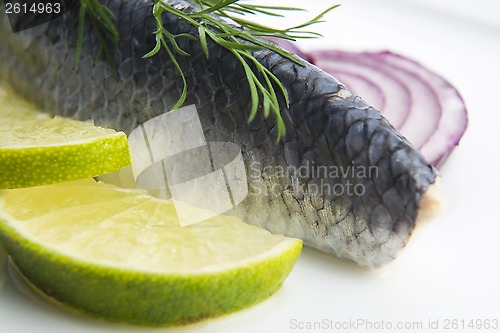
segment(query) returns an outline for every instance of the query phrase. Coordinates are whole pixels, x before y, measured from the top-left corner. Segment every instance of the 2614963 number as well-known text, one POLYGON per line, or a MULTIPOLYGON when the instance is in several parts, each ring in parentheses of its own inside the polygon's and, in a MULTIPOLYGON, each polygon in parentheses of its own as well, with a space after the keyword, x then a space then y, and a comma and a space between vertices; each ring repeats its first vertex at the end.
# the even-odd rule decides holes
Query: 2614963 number
POLYGON ((443 329, 448 330, 471 330, 469 331, 478 330, 496 330, 500 328, 498 319, 472 319, 468 320, 462 319, 445 319, 443 323, 444 324, 443 329))
POLYGON ((6 9, 6 14, 30 14, 28 13, 37 14, 59 14, 61 11, 61 4, 57 2, 51 3, 34 3, 30 4, 24 3, 12 3, 8 2, 5 3, 6 9))

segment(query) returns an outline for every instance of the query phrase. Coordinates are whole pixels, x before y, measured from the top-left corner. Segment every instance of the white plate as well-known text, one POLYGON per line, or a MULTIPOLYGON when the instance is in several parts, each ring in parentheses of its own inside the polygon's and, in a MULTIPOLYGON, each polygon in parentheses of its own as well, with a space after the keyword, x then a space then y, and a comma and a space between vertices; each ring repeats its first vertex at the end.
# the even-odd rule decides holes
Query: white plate
MULTIPOLYGON (((461 143, 442 170, 442 187, 447 204, 444 213, 424 229, 421 234, 414 238, 396 261, 381 271, 370 272, 309 249, 305 249, 294 270, 280 291, 268 300, 250 309, 222 318, 183 328, 164 329, 167 331, 198 332, 246 332, 381 331, 394 331, 398 324, 408 325, 407 332, 423 332, 438 325, 434 332, 474 331, 457 329, 473 320, 485 327, 487 321, 500 320, 500 278, 498 259, 500 253, 498 200, 500 158, 498 153, 500 114, 498 100, 500 84, 500 26, 494 13, 500 13, 500 3, 496 1, 440 1, 436 6, 432 1, 400 0, 346 0, 341 7, 328 15, 328 22, 317 26, 326 38, 301 42, 305 49, 334 47, 356 50, 373 50, 388 49, 410 56, 441 74, 453 83, 463 95, 470 113, 470 125, 461 143)), ((150 332, 150 329, 109 324, 85 318, 35 300, 16 286, 12 279, 7 279, 0 291, 0 332, 28 332, 74 333, 83 332, 150 332)), ((315 14, 328 5, 323 0, 287 0, 286 5, 307 7, 315 14)), ((305 14, 299 14, 287 19, 289 24, 304 20, 305 14)), ((269 4, 283 4, 283 0, 265 1, 269 4)), ((0 286, 6 275, 3 271, 0 275, 0 286)))

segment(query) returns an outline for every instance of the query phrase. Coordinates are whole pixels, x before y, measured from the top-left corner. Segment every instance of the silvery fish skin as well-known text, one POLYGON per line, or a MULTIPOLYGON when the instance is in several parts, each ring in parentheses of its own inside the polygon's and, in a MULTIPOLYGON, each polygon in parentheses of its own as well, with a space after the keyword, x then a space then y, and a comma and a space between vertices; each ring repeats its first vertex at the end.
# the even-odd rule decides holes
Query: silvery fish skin
MULTIPOLYGON (((303 239, 306 245, 352 260, 363 266, 377 267, 389 263, 406 244, 414 228, 425 191, 436 181, 437 172, 376 110, 354 95, 336 79, 308 63, 301 66, 269 50, 254 51, 256 58, 279 78, 286 88, 290 99, 290 106, 281 110, 286 126, 286 136, 278 142, 276 123, 272 115, 264 120, 261 111, 251 123, 247 122, 251 104, 250 92, 241 64, 226 50, 209 42, 209 59, 203 55, 199 43, 186 39, 179 39, 179 46, 189 53, 189 57, 178 57, 180 65, 187 75, 189 89, 186 104, 196 104, 207 141, 237 143, 241 148, 247 172, 249 196, 231 212, 247 222, 275 232, 303 239)), ((180 94, 182 83, 165 51, 146 60, 142 57, 155 46, 153 32, 155 28, 150 0, 104 0, 105 4, 116 14, 120 40, 119 49, 114 54, 120 79, 115 78, 105 60, 95 60, 99 45, 91 25, 86 23, 81 59, 77 71, 73 67, 78 17, 77 10, 41 26, 12 34, 5 13, 0 13, 0 80, 53 114, 83 119, 93 119, 96 123, 129 132, 140 124, 170 109, 180 94)), ((197 30, 183 20, 165 14, 165 27, 174 34, 186 32, 197 36, 197 30)), ((193 10, 187 1, 167 2, 181 10, 193 10)))

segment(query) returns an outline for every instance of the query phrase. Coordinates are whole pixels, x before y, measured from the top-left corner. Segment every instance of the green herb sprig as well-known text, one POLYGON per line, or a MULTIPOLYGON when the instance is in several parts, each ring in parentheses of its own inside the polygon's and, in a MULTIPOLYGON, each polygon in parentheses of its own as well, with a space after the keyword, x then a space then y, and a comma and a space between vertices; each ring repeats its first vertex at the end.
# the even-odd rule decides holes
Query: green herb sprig
POLYGON ((286 129, 281 115, 278 95, 275 84, 283 97, 286 107, 290 106, 286 89, 277 77, 257 60, 252 52, 259 49, 267 48, 302 66, 303 62, 292 54, 278 47, 273 43, 259 37, 271 37, 292 40, 299 38, 313 38, 321 36, 319 33, 301 30, 322 21, 323 16, 339 5, 332 6, 305 23, 284 29, 276 29, 247 20, 243 19, 244 15, 258 13, 278 17, 282 17, 281 11, 297 11, 303 9, 288 7, 241 4, 238 0, 195 0, 194 2, 200 9, 195 12, 187 13, 171 6, 160 0, 154 0, 153 13, 158 28, 155 32, 156 44, 154 48, 143 57, 148 58, 160 52, 161 48, 165 49, 183 81, 183 89, 181 95, 172 109, 179 108, 185 102, 188 87, 185 76, 175 56, 190 56, 187 52, 181 49, 176 40, 180 38, 187 38, 198 40, 205 56, 209 58, 208 38, 233 54, 243 67, 250 88, 252 105, 248 121, 251 122, 256 116, 260 101, 262 102, 264 117, 268 117, 272 109, 275 115, 278 132, 278 141, 285 133, 286 129), (198 29, 199 39, 187 33, 174 35, 165 28, 162 19, 162 15, 165 11, 185 20, 198 29), (213 14, 226 19, 229 23, 216 18, 213 14), (258 71, 253 71, 252 66, 258 71))
MULTIPOLYGON (((263 14, 274 17, 284 17, 283 12, 298 11, 304 11, 299 8, 276 6, 269 6, 244 3, 239 0, 189 0, 193 6, 198 7, 198 11, 186 13, 160 0, 154 0, 153 10, 152 14, 155 20, 157 29, 154 33, 156 41, 155 47, 143 57, 148 58, 157 54, 163 48, 167 53, 183 82, 183 88, 181 94, 171 110, 179 108, 185 103, 188 88, 185 75, 177 60, 177 56, 190 56, 187 52, 179 47, 177 40, 181 38, 187 38, 200 42, 204 55, 209 58, 208 38, 233 54, 243 67, 250 88, 252 105, 248 122, 252 121, 255 117, 261 103, 264 117, 269 117, 271 110, 275 115, 278 132, 278 140, 284 135, 286 129, 280 113, 279 93, 282 96, 286 107, 290 106, 287 92, 280 80, 254 57, 253 51, 265 48, 269 49, 298 64, 303 65, 302 61, 290 53, 276 46, 277 45, 260 37, 268 37, 279 38, 293 41, 299 38, 314 38, 322 36, 316 32, 303 29, 323 21, 324 16, 339 5, 331 6, 312 19, 302 24, 283 29, 277 29, 253 22, 244 18, 245 15, 263 14), (186 33, 178 34, 173 34, 165 28, 161 15, 166 12, 175 15, 185 20, 198 29, 198 37, 186 33), (224 18, 224 20, 217 19, 216 16, 224 18)), ((119 35, 114 23, 116 19, 114 13, 98 0, 80 0, 79 22, 76 48, 73 67, 77 68, 81 53, 83 42, 85 20, 87 16, 93 25, 99 41, 100 50, 97 56, 102 54, 111 67, 114 75, 118 77, 112 52, 112 48, 118 48, 119 35)))
POLYGON ((73 63, 73 67, 77 69, 80 60, 83 41, 85 22, 86 17, 88 17, 95 28, 95 32, 99 42, 99 51, 96 57, 98 58, 102 53, 105 59, 109 64, 114 75, 118 78, 118 74, 112 52, 112 49, 118 49, 119 35, 114 22, 116 18, 115 14, 106 6, 101 4, 98 0, 80 0, 77 40, 73 63))

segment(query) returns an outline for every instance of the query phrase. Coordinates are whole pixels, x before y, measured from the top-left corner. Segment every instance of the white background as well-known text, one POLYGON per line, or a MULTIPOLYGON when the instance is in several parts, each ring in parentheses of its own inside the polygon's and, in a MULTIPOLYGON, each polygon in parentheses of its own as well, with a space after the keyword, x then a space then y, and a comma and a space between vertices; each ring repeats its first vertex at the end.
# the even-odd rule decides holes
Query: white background
MULTIPOLYGON (((294 270, 280 291, 270 299, 250 309, 222 318, 183 328, 154 330, 109 324, 84 318, 36 301, 21 291, 8 278, 0 292, 0 332, 156 332, 161 331, 202 332, 337 332, 334 325, 359 319, 371 321, 374 325, 402 322, 422 322, 425 330, 412 330, 416 332, 427 331, 428 322, 438 320, 442 332, 446 320, 500 319, 500 278, 498 256, 500 252, 500 219, 499 215, 500 159, 498 152, 500 125, 500 18, 500 2, 493 0, 472 1, 362 0, 345 0, 340 7, 327 16, 329 22, 316 26, 324 35, 323 39, 300 42, 303 48, 340 48, 352 50, 378 50, 387 49, 409 56, 441 74, 456 86, 464 98, 469 111, 470 123, 462 142, 442 169, 442 188, 447 205, 443 214, 417 235, 394 263, 379 271, 364 270, 310 249, 305 249, 294 270), (323 321, 334 324, 315 330, 298 328, 308 322, 323 321)), ((317 0, 299 1, 294 0, 282 1, 274 0, 265 3, 309 8, 308 18, 334 2, 317 0)), ((289 16, 287 24, 304 21, 306 14, 289 16)), ((370 331, 363 326, 345 332, 370 331)), ((6 278, 2 271, 0 282, 6 278)))

